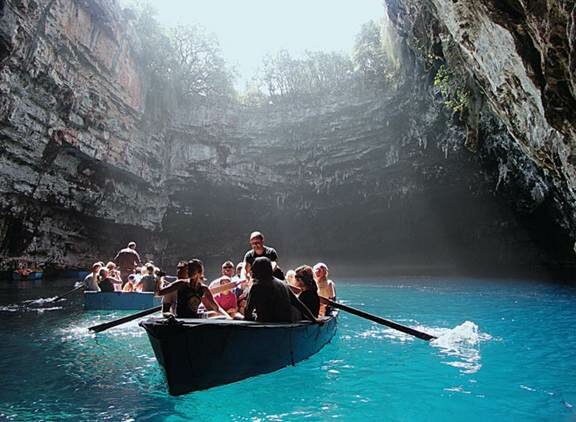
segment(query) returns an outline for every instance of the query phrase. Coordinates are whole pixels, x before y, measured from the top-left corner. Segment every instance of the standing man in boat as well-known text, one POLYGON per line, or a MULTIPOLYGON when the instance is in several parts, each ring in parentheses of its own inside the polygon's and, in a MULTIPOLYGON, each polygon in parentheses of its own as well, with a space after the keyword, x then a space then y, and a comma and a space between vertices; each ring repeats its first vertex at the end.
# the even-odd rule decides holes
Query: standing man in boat
POLYGON ((251 248, 244 256, 244 265, 243 276, 250 274, 251 268, 256 258, 263 257, 268 258, 271 262, 273 270, 273 276, 281 280, 284 280, 284 272, 277 266, 278 256, 275 249, 264 245, 264 237, 262 233, 257 231, 255 231, 250 234, 250 238, 249 240, 251 248))
POLYGON ((120 250, 114 259, 114 261, 118 266, 120 270, 121 274, 121 278, 124 285, 128 280, 128 276, 134 272, 135 268, 141 264, 140 256, 136 250, 136 243, 131 240, 126 248, 120 250))

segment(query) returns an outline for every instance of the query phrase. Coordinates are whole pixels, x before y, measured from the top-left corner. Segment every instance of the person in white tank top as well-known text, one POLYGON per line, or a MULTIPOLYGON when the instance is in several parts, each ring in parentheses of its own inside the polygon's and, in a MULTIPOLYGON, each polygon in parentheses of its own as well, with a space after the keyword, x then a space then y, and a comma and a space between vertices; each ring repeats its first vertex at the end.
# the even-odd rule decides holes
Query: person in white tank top
MULTIPOLYGON (((316 282, 318 289, 318 296, 332 300, 336 299, 335 283, 331 280, 327 278, 329 273, 326 264, 321 262, 314 265, 313 270, 314 278, 316 282)), ((319 315, 324 317, 326 313, 326 305, 321 303, 319 315)))

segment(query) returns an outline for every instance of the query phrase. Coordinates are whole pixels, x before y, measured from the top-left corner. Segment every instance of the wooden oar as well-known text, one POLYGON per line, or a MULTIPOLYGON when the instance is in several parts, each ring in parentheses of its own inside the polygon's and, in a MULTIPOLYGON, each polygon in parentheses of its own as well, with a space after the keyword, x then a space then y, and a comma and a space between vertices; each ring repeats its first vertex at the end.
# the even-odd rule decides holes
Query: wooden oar
MULTIPOLYGON (((154 313, 160 311, 162 308, 162 306, 159 306, 152 308, 121 318, 105 323, 89 327, 89 330, 97 333, 131 321, 154 313)), ((242 282, 232 282, 224 285, 215 287, 209 290, 213 293, 219 293, 234 288, 242 282)))
POLYGON ((163 306, 158 306, 153 308, 152 308, 124 317, 111 321, 90 327, 89 326, 89 330, 97 333, 108 329, 142 317, 152 314, 161 310, 163 306))
POLYGON ((389 327, 424 340, 428 341, 438 338, 431 335, 397 323, 365 312, 360 310, 331 300, 324 297, 320 297, 322 303, 369 320, 389 327))
POLYGON ((54 299, 53 302, 54 302, 58 301, 67 296, 75 292, 85 288, 85 285, 83 284, 73 289, 54 299))

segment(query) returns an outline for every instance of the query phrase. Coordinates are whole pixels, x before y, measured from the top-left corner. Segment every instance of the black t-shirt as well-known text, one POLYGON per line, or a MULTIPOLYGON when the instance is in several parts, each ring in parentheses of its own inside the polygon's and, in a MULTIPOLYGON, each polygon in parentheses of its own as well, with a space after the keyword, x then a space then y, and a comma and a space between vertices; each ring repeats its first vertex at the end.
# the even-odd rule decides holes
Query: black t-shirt
POLYGON ((318 317, 320 305, 320 300, 318 295, 316 291, 312 290, 306 290, 300 294, 298 298, 299 298, 302 303, 304 303, 315 317, 318 317))
POLYGON ((179 287, 177 295, 177 306, 176 315, 181 318, 199 318, 198 309, 199 305, 201 304, 204 293, 204 286, 200 283, 195 286, 193 286, 187 282, 179 287))
POLYGON ((277 253, 274 248, 264 246, 264 253, 260 255, 257 255, 253 249, 249 250, 245 255, 244 258, 244 262, 249 264, 251 267, 253 264, 255 259, 259 257, 266 257, 272 261, 278 261, 278 257, 277 253))
POLYGON ((106 279, 101 280, 99 284, 100 288, 102 292, 115 292, 113 279, 109 278, 104 278, 106 279))
POLYGON ((144 276, 143 276, 140 282, 142 285, 142 292, 154 292, 156 288, 157 278, 153 275, 149 274, 144 276))
POLYGON ((279 280, 273 278, 265 281, 256 281, 250 289, 246 308, 245 317, 248 321, 252 319, 251 311, 255 310, 257 314, 257 321, 262 322, 292 322, 292 315, 290 295, 287 286, 279 280))

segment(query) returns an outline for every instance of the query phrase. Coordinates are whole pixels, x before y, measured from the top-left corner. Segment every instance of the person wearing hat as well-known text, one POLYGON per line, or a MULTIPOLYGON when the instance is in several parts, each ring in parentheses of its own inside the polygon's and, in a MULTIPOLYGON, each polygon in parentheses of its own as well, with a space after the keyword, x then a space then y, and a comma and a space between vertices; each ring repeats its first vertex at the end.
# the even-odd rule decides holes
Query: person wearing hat
POLYGON ((141 265, 140 257, 136 249, 136 243, 131 240, 126 248, 120 250, 114 259, 115 264, 116 263, 120 270, 122 282, 125 284, 128 280, 128 276, 134 272, 137 266, 141 265))

